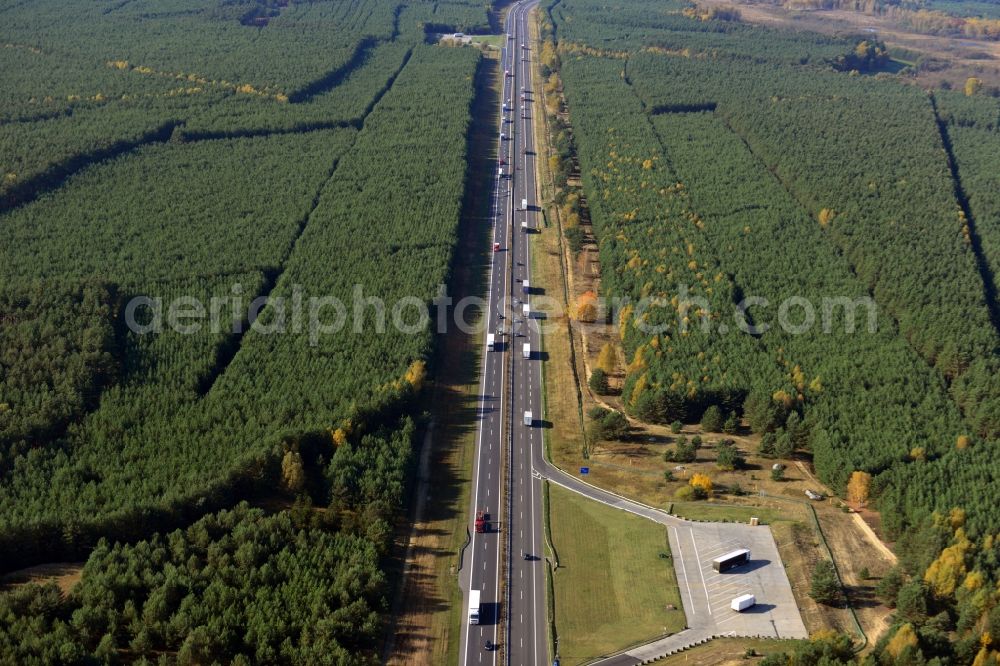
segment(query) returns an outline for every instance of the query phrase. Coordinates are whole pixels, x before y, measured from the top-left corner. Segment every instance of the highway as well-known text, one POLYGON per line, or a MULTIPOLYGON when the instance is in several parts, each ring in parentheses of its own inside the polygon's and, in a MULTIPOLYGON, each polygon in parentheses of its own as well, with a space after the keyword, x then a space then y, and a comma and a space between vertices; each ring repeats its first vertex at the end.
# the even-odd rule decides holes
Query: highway
POLYGON ((467 609, 470 590, 481 590, 481 624, 470 626, 466 615, 462 632, 462 666, 485 664, 539 665, 548 663, 542 500, 544 479, 608 506, 645 518, 666 527, 687 621, 687 630, 604 658, 597 663, 608 666, 633 665, 719 635, 801 638, 807 636, 769 527, 732 524, 692 523, 596 487, 555 467, 544 458, 540 314, 531 312, 532 296, 542 293, 537 286, 526 288, 532 281, 529 239, 541 224, 536 184, 534 123, 536 108, 530 74, 534 53, 528 37, 527 14, 538 0, 528 0, 511 6, 505 25, 506 43, 500 63, 504 72, 501 123, 493 200, 493 247, 489 289, 487 327, 503 345, 483 354, 477 439, 469 523, 472 540, 464 553, 461 580, 467 609), (721 576, 712 570, 711 558, 735 547, 750 547, 755 561, 744 570, 721 576), (733 594, 754 593, 759 603, 752 612, 734 613, 728 606, 733 594), (493 529, 477 534, 474 523, 477 510, 489 511, 493 529))
POLYGON ((543 458, 541 350, 541 335, 535 313, 525 316, 524 307, 531 307, 531 294, 524 289, 531 281, 529 238, 540 224, 536 184, 534 123, 536 110, 541 113, 541 102, 535 102, 530 74, 534 52, 528 37, 528 13, 533 3, 518 4, 511 12, 515 20, 514 63, 511 69, 515 79, 512 119, 517 128, 515 133, 516 163, 513 186, 516 228, 512 234, 513 284, 512 303, 521 305, 520 324, 515 324, 515 337, 512 351, 511 396, 513 421, 508 492, 510 503, 509 558, 507 594, 506 663, 516 666, 543 664, 548 660, 543 542, 542 478, 535 471, 534 460, 543 458), (531 412, 532 423, 526 423, 526 412, 531 412))
POLYGON ((527 13, 537 0, 513 4, 505 21, 506 41, 499 64, 503 72, 501 127, 498 132, 498 155, 492 201, 493 235, 486 322, 487 332, 498 336, 495 351, 484 350, 469 524, 471 540, 464 554, 460 581, 467 610, 470 590, 481 591, 481 616, 479 625, 470 625, 465 611, 462 630, 461 659, 463 666, 485 664, 542 664, 547 660, 542 533, 541 480, 532 475, 531 459, 542 450, 541 411, 540 331, 524 313, 524 303, 530 304, 530 295, 524 292, 524 280, 531 280, 527 236, 521 224, 537 225, 535 210, 522 210, 522 199, 537 209, 530 86, 530 52, 527 34, 527 13), (481 533, 474 530, 477 511, 488 511, 491 521, 489 529, 481 533), (533 412, 532 425, 524 424, 524 412, 533 412), (530 358, 524 358, 524 344, 530 345, 530 358), (487 640, 494 648, 486 650, 487 640))

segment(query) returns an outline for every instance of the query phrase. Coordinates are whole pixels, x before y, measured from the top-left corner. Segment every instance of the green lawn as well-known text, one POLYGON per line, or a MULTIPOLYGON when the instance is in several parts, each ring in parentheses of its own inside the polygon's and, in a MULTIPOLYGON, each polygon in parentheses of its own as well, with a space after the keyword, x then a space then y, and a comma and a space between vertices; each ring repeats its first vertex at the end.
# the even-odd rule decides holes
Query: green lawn
POLYGON ((734 522, 749 523, 751 517, 758 517, 763 524, 770 524, 778 520, 801 520, 805 519, 800 508, 795 506, 790 506, 787 511, 770 508, 758 507, 735 506, 730 504, 701 502, 674 502, 670 512, 676 516, 693 520, 721 522, 734 522))
POLYGON ((506 34, 499 35, 473 35, 472 38, 473 42, 488 45, 500 49, 506 42, 506 34))
POLYGON ((553 485, 550 489, 550 511, 552 540, 558 555, 559 567, 554 573, 556 626, 562 663, 571 666, 652 638, 682 630, 685 624, 678 587, 671 560, 659 558, 660 553, 669 552, 665 528, 649 521, 603 505, 553 485), (667 604, 673 604, 675 610, 666 610, 667 604))

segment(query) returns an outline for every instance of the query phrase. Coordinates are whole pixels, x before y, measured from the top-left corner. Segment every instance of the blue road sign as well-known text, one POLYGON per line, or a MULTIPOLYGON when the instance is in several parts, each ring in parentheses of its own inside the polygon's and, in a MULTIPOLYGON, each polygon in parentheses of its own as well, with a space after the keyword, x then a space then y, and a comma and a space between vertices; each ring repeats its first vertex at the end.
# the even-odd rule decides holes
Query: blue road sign
POLYGON ((580 469, 580 473, 581 475, 585 475, 589 474, 589 467, 581 467, 580 469))

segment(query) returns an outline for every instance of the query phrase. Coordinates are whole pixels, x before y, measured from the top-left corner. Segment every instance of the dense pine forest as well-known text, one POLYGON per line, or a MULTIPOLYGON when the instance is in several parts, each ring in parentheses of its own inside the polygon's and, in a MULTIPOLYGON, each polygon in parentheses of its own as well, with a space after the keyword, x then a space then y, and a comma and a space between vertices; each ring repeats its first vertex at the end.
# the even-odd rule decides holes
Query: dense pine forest
POLYGON ((47 562, 87 559, 80 584, 67 599, 52 588, 29 587, 0 595, 0 661, 7 663, 369 663, 376 660, 393 586, 386 569, 394 522, 404 511, 420 417, 419 394, 433 362, 432 335, 426 326, 414 334, 369 323, 324 334, 291 325, 280 335, 257 334, 285 316, 274 307, 249 308, 254 299, 336 298, 350 305, 355 284, 390 306, 405 296, 429 305, 450 273, 465 185, 470 114, 481 51, 435 45, 435 31, 492 32, 497 19, 489 5, 469 2, 146 0, 82 2, 0 1, 0 503, 0 572, 47 562), (148 333, 155 310, 128 310, 135 297, 218 303, 221 326, 148 333), (269 505, 269 514, 239 505, 244 498, 269 505), (295 500, 294 506, 275 514, 273 504, 295 500))
MULTIPOLYGON (((867 659, 879 663, 989 663, 997 658, 1000 611, 1000 512, 1000 411, 998 301, 1000 103, 981 89, 926 91, 879 71, 891 62, 883 44, 857 38, 774 31, 745 24, 723 13, 701 15, 667 3, 558 0, 546 5, 542 59, 547 91, 562 92, 566 108, 549 108, 561 137, 554 166, 563 179, 578 170, 582 188, 569 204, 585 203, 600 250, 603 295, 636 304, 608 311, 628 361, 621 400, 633 415, 651 422, 698 421, 708 411, 741 417, 768 442, 810 457, 820 478, 843 493, 853 472, 868 472, 886 536, 897 542, 902 563, 880 590, 896 621, 867 659), (846 309, 832 310, 829 329, 804 327, 801 305, 792 308, 791 325, 778 326, 778 304, 808 302, 819 318, 825 297, 864 304, 849 331, 846 309), (736 327, 731 315, 746 298, 762 299, 742 314, 749 331, 736 327)), ((772 660, 774 664, 844 663, 853 659, 849 642, 825 641, 772 660)))

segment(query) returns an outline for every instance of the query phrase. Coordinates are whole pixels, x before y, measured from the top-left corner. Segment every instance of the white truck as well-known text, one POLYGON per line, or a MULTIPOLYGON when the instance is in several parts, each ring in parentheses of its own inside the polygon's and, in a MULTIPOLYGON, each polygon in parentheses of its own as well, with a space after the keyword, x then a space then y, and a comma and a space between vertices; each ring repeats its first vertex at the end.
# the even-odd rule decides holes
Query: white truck
POLYGON ((480 622, 480 600, 481 594, 480 590, 473 589, 470 590, 468 614, 469 624, 472 625, 478 625, 480 622))
POLYGON ((527 220, 525 220, 521 222, 521 229, 523 233, 527 233, 529 232, 529 228, 527 220))
POLYGON ((521 203, 521 209, 527 211, 528 209, 528 202, 527 198, 522 198, 521 203))
POLYGON ((745 594, 740 596, 733 598, 731 602, 731 609, 737 612, 741 612, 755 605, 756 602, 754 594, 745 594))
POLYGON ((522 309, 523 315, 525 319, 530 319, 531 317, 531 311, 530 306, 528 303, 524 303, 522 309))
POLYGON ((487 350, 492 352, 496 350, 496 344, 495 335, 492 333, 487 333, 487 350))
POLYGON ((533 416, 531 411, 525 411, 524 413, 523 422, 525 426, 531 427, 533 424, 533 416))
POLYGON ((530 343, 523 343, 523 359, 531 359, 531 352, 530 343))
POLYGON ((524 294, 529 294, 530 292, 530 286, 529 281, 530 280, 526 279, 522 281, 522 290, 524 294))

